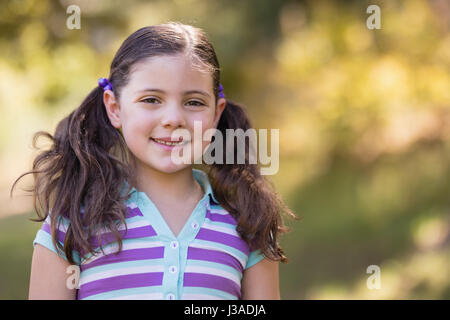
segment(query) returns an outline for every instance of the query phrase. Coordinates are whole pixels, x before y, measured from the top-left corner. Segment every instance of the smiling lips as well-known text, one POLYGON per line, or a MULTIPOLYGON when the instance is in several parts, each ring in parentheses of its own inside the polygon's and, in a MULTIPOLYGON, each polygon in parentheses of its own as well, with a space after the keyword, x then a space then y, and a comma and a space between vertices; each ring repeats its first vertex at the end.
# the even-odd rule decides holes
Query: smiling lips
POLYGON ((166 145, 171 146, 179 145, 183 143, 183 139, 182 137, 177 140, 173 140, 169 137, 163 137, 161 138, 150 138, 154 141, 158 143, 166 145))

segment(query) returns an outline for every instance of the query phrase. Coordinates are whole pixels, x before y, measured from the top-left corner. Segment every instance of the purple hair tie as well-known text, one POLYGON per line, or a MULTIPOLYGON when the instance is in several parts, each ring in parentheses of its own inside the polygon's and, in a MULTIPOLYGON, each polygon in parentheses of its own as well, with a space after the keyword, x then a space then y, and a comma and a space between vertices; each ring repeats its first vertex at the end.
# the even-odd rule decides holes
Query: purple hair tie
POLYGON ((109 90, 113 90, 112 84, 110 83, 108 79, 104 78, 99 78, 98 81, 98 85, 103 88, 104 91, 109 90))
POLYGON ((219 98, 224 98, 225 96, 223 92, 223 87, 221 83, 219 85, 219 92, 218 94, 219 98))

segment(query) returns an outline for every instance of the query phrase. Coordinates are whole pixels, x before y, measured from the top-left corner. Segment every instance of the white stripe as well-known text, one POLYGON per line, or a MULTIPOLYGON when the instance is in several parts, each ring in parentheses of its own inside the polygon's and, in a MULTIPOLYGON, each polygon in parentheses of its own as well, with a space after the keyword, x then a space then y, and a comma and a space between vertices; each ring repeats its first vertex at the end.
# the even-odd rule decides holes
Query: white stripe
MULTIPOLYGON (((135 249, 147 248, 160 247, 165 245, 160 241, 154 241, 150 242, 144 241, 134 242, 127 242, 125 239, 123 242, 122 251, 126 250, 135 249)), ((103 248, 104 253, 105 251, 105 255, 117 252, 118 248, 119 247, 117 242, 115 242, 111 245, 103 248)), ((83 261, 82 264, 86 264, 94 261, 104 256, 100 250, 97 252, 100 254, 91 257, 83 261)))
POLYGON ((212 275, 221 276, 221 277, 229 279, 233 281, 240 287, 241 279, 237 276, 236 275, 220 269, 218 268, 214 268, 206 267, 191 265, 187 265, 185 269, 185 272, 201 273, 212 275))
MULTIPOLYGON (((63 232, 66 233, 68 229, 68 221, 66 218, 62 217, 60 217, 58 222, 56 224, 58 230, 63 232)), ((50 215, 48 215, 44 222, 51 226, 51 219, 50 215)))
MULTIPOLYGON (((233 254, 230 252, 221 248, 212 246, 210 245, 198 243, 192 243, 191 242, 190 247, 205 249, 213 250, 222 252, 228 254, 232 255, 234 257, 239 261, 242 266, 244 266, 246 265, 246 261, 238 256, 233 254)), ((204 241, 209 241, 207 240, 201 240, 204 241)), ((200 241, 199 239, 198 241, 200 241)))
POLYGON ((81 274, 80 281, 80 285, 83 285, 92 281, 100 280, 117 276, 126 275, 145 273, 156 272, 164 272, 164 265, 158 265, 154 266, 150 265, 149 266, 129 267, 124 268, 112 269, 106 271, 102 271, 92 274, 83 277, 83 271, 81 274))
POLYGON ((183 294, 181 299, 184 300, 225 300, 227 299, 217 296, 215 296, 203 294, 183 294))
POLYGON ((130 202, 132 203, 128 204, 128 208, 129 206, 132 210, 133 209, 137 207, 137 204, 134 202, 130 202))
POLYGON ((141 294, 137 294, 115 297, 107 300, 162 300, 163 298, 163 294, 161 293, 145 293, 141 294))
POLYGON ((211 213, 225 215, 229 214, 229 212, 223 209, 211 209, 209 210, 211 213))
POLYGON ((202 226, 202 228, 225 233, 241 238, 241 237, 238 233, 234 228, 232 229, 220 226, 210 224, 210 223, 205 222, 202 226))

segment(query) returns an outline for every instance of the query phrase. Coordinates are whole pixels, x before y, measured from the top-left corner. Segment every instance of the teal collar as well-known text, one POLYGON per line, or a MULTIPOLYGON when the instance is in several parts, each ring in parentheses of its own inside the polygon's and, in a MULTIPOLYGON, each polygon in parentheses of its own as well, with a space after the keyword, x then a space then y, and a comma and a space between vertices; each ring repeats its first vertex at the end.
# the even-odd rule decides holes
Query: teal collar
POLYGON ((219 204, 214 195, 212 187, 210 183, 208 175, 203 171, 196 169, 192 168, 194 177, 199 183, 202 187, 205 192, 206 195, 209 195, 216 204, 219 204))

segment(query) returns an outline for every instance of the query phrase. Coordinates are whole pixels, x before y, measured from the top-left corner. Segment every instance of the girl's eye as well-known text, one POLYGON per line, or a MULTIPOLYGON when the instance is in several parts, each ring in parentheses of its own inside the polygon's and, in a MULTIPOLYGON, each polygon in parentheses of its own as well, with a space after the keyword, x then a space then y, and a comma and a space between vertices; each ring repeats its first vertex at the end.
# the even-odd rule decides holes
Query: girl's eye
POLYGON ((197 103, 193 105, 189 105, 192 106, 202 106, 205 104, 199 101, 193 100, 192 100, 188 102, 188 104, 192 102, 197 103))
POLYGON ((141 101, 141 102, 152 103, 154 101, 159 101, 155 98, 149 97, 150 98, 146 98, 142 100, 141 101))
MULTIPOLYGON (((195 100, 192 100, 187 102, 187 104, 190 106, 201 106, 205 105, 205 104, 199 101, 195 100), (193 103, 195 104, 190 104, 193 103)), ((140 101, 143 102, 152 104, 156 102, 159 102, 157 98, 150 97, 142 100, 140 101)))

